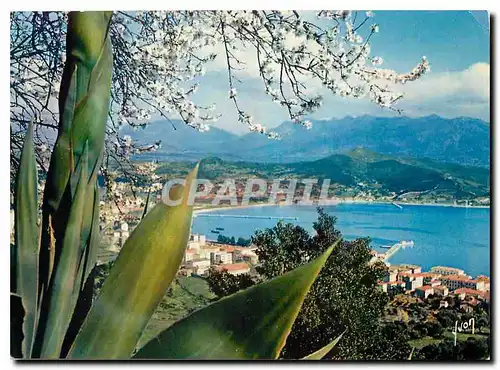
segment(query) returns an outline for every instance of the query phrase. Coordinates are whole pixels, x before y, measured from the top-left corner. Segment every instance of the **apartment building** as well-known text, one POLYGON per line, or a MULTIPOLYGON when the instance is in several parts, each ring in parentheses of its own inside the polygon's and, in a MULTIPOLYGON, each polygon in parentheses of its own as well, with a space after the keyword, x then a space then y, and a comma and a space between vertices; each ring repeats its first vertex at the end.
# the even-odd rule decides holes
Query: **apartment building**
POLYGON ((426 297, 427 299, 429 295, 434 294, 434 287, 427 285, 426 286, 422 286, 415 289, 415 293, 417 297, 425 299, 426 297))
POLYGON ((446 276, 442 276, 441 279, 442 283, 448 287, 450 291, 454 291, 460 288, 465 288, 477 290, 485 290, 485 282, 480 280, 474 279, 470 279, 469 277, 461 275, 448 275, 446 276))
POLYGON ((443 275, 456 275, 465 276, 465 271, 461 269, 451 267, 441 266, 435 266, 431 268, 431 272, 436 273, 443 275))

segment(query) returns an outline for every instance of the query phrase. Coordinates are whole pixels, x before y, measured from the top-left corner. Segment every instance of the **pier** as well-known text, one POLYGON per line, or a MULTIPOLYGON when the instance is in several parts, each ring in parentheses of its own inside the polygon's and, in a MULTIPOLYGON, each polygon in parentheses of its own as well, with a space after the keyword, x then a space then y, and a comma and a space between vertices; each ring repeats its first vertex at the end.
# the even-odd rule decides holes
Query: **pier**
POLYGON ((391 257, 400 250, 403 245, 400 243, 396 243, 398 244, 394 244, 385 254, 384 261, 388 260, 391 257))
POLYGON ((211 214, 207 213, 207 214, 202 213, 200 214, 196 214, 192 216, 195 217, 203 217, 224 218, 233 218, 254 219, 267 219, 286 220, 290 220, 297 221, 299 217, 290 217, 268 216, 246 215, 219 214, 211 214))
POLYGON ((402 241, 404 242, 397 243, 391 246, 387 251, 382 258, 376 256, 372 257, 371 261, 369 262, 371 263, 375 262, 377 259, 381 259, 385 262, 386 261, 390 258, 402 248, 411 247, 414 245, 413 241, 408 242, 402 241))

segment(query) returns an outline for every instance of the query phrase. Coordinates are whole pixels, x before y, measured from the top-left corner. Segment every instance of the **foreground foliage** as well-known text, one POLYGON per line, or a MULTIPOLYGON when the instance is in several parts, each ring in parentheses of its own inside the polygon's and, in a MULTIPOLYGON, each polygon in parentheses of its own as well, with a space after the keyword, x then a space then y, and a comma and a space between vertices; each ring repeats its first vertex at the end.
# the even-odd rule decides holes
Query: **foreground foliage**
POLYGON ((99 193, 97 177, 104 140, 104 133, 109 106, 112 57, 109 35, 110 12, 76 12, 69 15, 66 67, 61 85, 59 133, 52 156, 44 195, 41 219, 41 238, 39 242, 39 215, 37 197, 37 174, 31 126, 26 136, 16 183, 15 242, 11 247, 12 268, 11 299, 11 355, 17 358, 119 359, 138 358, 252 358, 273 359, 278 357, 307 293, 332 251, 333 245, 307 264, 258 286, 236 294, 196 312, 167 329, 137 351, 136 346, 154 312, 176 275, 188 240, 192 218, 192 206, 188 205, 188 195, 198 170, 198 165, 187 176, 185 184, 171 189, 170 198, 181 202, 174 207, 159 203, 147 212, 127 240, 104 281, 99 281, 99 291, 94 297, 94 278, 99 272, 95 269, 99 232, 99 193))
MULTIPOLYGON (((333 243, 338 243, 338 247, 332 253, 306 299, 294 324, 282 353, 283 358, 303 358, 316 351, 342 335, 342 339, 326 357, 337 359, 362 360, 370 359, 375 360, 406 360, 411 351, 406 327, 395 324, 385 324, 381 322, 388 299, 387 295, 377 288, 377 282, 385 275, 385 266, 381 264, 368 264, 371 258, 368 239, 345 241, 335 226, 336 219, 319 208, 319 218, 314 224, 315 235, 310 235, 308 231, 300 226, 280 222, 274 228, 257 231, 252 240, 257 247, 260 264, 257 269, 261 276, 268 279, 285 274, 319 255, 333 243)), ((237 290, 238 281, 221 273, 211 273, 208 280, 212 291, 220 297, 237 290)), ((247 285, 250 280, 241 278, 247 285)))

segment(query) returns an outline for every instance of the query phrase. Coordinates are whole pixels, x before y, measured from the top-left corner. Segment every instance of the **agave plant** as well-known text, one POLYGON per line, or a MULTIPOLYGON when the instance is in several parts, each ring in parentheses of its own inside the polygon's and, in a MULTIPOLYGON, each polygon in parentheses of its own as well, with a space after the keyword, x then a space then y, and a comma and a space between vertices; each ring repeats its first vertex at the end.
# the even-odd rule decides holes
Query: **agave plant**
MULTIPOLYGON (((197 165, 187 177, 185 187, 172 188, 171 198, 182 197, 180 205, 168 206, 160 202, 145 215, 123 246, 97 298, 92 302, 93 275, 99 239, 99 192, 97 177, 103 146, 105 125, 109 107, 112 54, 108 29, 111 16, 109 12, 77 12, 69 14, 67 58, 59 96, 60 112, 59 132, 52 155, 40 216, 37 199, 37 173, 32 138, 32 126, 27 132, 17 176, 15 207, 15 240, 12 252, 13 275, 11 298, 11 352, 15 357, 53 359, 63 358, 74 359, 277 359, 307 293, 332 250, 333 246, 318 258, 286 274, 220 300, 194 313, 171 326, 140 348, 137 344, 148 322, 178 271, 189 235, 192 217, 192 206, 187 204, 188 194, 197 173, 197 165)), ((332 349, 340 338, 306 358, 319 359, 332 349)))

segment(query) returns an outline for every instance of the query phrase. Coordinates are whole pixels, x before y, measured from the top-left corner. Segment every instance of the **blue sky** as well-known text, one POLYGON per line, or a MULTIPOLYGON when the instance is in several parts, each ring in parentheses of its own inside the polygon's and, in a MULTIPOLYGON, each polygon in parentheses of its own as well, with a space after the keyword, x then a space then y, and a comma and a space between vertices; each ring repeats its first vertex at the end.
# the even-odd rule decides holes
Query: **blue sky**
MULTIPOLYGON (((397 105, 404 110, 404 115, 417 116, 436 114, 448 117, 469 116, 489 121, 489 62, 490 58, 488 13, 484 12, 452 11, 374 11, 375 15, 373 22, 379 24, 381 30, 372 39, 371 45, 372 55, 383 56, 384 62, 383 67, 393 69, 399 72, 409 72, 424 54, 431 63, 431 72, 420 81, 405 85, 401 91, 405 93, 405 98, 397 105)), ((236 133, 246 133, 246 127, 237 121, 236 113, 227 96, 227 71, 219 67, 211 70, 204 78, 194 100, 198 103, 208 104, 215 103, 223 117, 214 125, 236 133)), ((287 119, 287 113, 270 101, 262 91, 262 82, 257 78, 250 76, 242 76, 243 83, 237 86, 243 108, 254 116, 260 122, 271 129, 287 119)), ((366 114, 385 116, 395 116, 394 112, 379 107, 365 100, 357 100, 334 97, 326 92, 323 107, 309 118, 317 119, 349 115, 358 116, 366 114)))

